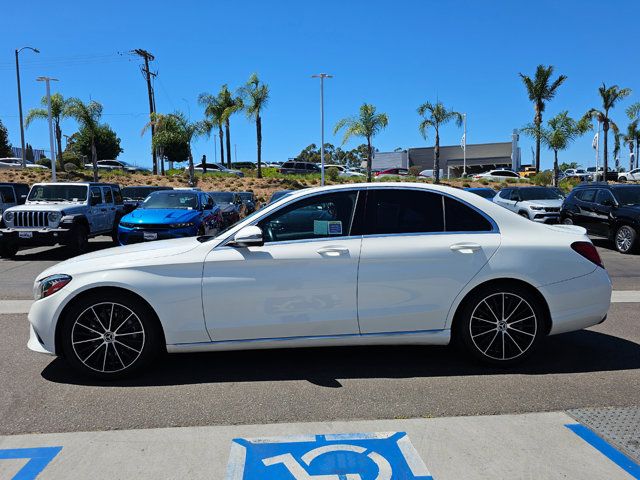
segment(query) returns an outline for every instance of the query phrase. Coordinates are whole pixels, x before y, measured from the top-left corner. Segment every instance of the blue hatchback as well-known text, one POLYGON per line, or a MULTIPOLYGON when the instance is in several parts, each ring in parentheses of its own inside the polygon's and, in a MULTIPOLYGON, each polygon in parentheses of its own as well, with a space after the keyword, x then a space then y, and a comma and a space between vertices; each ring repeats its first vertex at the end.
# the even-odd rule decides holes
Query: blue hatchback
POLYGON ((223 229, 223 222, 221 210, 207 193, 190 190, 168 190, 154 192, 149 195, 139 208, 121 218, 118 229, 118 240, 121 245, 150 241, 202 235, 214 235, 223 229))

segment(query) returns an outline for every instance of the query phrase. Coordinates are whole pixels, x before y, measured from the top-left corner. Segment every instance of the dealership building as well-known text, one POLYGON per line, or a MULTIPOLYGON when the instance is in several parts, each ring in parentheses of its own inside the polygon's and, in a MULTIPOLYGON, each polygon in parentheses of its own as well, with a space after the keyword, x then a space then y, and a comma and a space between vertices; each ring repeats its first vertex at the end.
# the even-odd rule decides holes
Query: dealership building
MULTIPOLYGON (((466 145, 466 170, 468 174, 479 173, 498 168, 506 168, 518 171, 521 165, 521 160, 518 133, 514 130, 511 141, 505 142, 466 145)), ((422 170, 432 170, 434 166, 434 147, 418 147, 396 152, 375 152, 372 163, 373 169, 378 170, 393 168, 409 168, 415 166, 422 170)), ((443 176, 458 177, 462 175, 465 161, 464 151, 460 145, 440 146, 440 169, 443 176)))

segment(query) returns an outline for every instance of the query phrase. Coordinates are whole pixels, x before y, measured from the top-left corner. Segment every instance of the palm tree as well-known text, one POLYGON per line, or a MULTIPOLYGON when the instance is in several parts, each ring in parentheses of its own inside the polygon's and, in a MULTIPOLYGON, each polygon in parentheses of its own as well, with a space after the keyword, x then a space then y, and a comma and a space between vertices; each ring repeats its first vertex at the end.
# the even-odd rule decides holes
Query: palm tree
POLYGON ((568 111, 563 111, 548 121, 548 127, 539 127, 534 124, 529 124, 522 128, 522 133, 531 137, 535 138, 539 135, 542 142, 550 149, 554 151, 553 182, 553 186, 558 186, 558 177, 559 173, 558 160, 558 152, 567 149, 574 140, 591 129, 591 124, 588 118, 583 118, 577 121, 568 116, 568 111))
MULTIPOLYGON (((640 102, 637 102, 627 108, 626 113, 630 120, 640 123, 640 102)), ((639 165, 640 143, 640 125, 639 123, 635 138, 635 163, 636 169, 639 165)))
POLYGON ((230 129, 230 117, 243 109, 243 103, 241 97, 234 97, 226 84, 222 86, 217 98, 217 100, 223 109, 223 119, 225 124, 227 161, 227 166, 231 168, 231 152, 230 129))
POLYGON ((91 134, 91 146, 93 170, 94 181, 98 182, 97 154, 95 140, 103 108, 101 104, 93 100, 86 104, 76 97, 68 99, 66 107, 64 111, 65 116, 73 118, 84 128, 91 134))
POLYGON ((253 73, 247 82, 239 91, 240 96, 243 100, 245 110, 248 117, 256 122, 257 146, 257 177, 262 178, 261 166, 262 122, 261 112, 267 105, 269 97, 269 87, 265 84, 261 83, 256 73, 253 73))
POLYGON ((334 126, 334 134, 337 134, 340 130, 345 129, 342 144, 343 146, 352 136, 365 137, 367 144, 367 181, 371 183, 372 175, 372 152, 371 139, 388 125, 388 116, 384 113, 376 113, 376 107, 371 104, 363 103, 360 107, 358 116, 354 116, 342 119, 334 126))
POLYGON ((629 170, 634 169, 634 148, 639 138, 640 140, 640 131, 638 128, 638 119, 628 124, 626 133, 619 133, 616 138, 617 142, 616 143, 618 147, 620 142, 621 142, 629 147, 629 170))
POLYGON ((209 127, 206 121, 190 122, 182 112, 176 112, 169 114, 163 114, 153 113, 150 121, 143 127, 142 135, 153 126, 154 130, 153 148, 162 145, 163 142, 174 141, 178 141, 182 142, 187 146, 188 158, 189 180, 190 186, 195 186, 195 181, 194 166, 191 146, 191 142, 197 137, 205 133, 209 127))
MULTIPOLYGON (((51 114, 54 125, 58 154, 58 161, 62 166, 62 131, 60 126, 62 119, 67 116, 65 110, 68 103, 60 93, 56 93, 50 96, 51 104, 51 114)), ((45 108, 35 108, 30 110, 27 115, 25 121, 27 129, 34 119, 39 119, 48 120, 48 103, 47 98, 45 95, 41 100, 41 104, 45 108)))
POLYGON ((426 102, 419 106, 417 110, 418 114, 423 118, 419 125, 419 130, 422 136, 426 139, 428 130, 432 127, 435 131, 434 166, 434 179, 435 183, 439 183, 440 168, 439 159, 440 127, 452 120, 455 120, 458 127, 462 126, 463 118, 461 113, 447 109, 442 102, 438 101, 434 104, 426 102))
POLYGON ((619 129, 617 125, 609 116, 609 111, 614 108, 617 102, 623 99, 631 94, 631 90, 627 88, 619 88, 618 85, 613 85, 607 88, 604 82, 599 88, 599 92, 602 102, 602 111, 592 107, 585 115, 585 118, 589 118, 597 120, 602 126, 604 134, 603 161, 603 169, 605 180, 608 169, 608 132, 610 128, 614 133, 616 140, 618 137, 619 129))
POLYGON ((198 102, 205 108, 204 114, 208 119, 207 127, 205 133, 209 136, 214 127, 218 127, 218 133, 220 145, 220 163, 224 165, 224 139, 223 126, 225 122, 224 114, 225 109, 223 105, 219 103, 218 99, 216 96, 206 93, 201 93, 198 98, 198 102))
POLYGON ((564 75, 560 75, 554 81, 549 83, 554 70, 553 66, 538 65, 533 79, 525 74, 519 73, 520 76, 527 90, 529 100, 533 102, 535 113, 533 123, 537 128, 535 136, 536 145, 535 158, 536 171, 540 171, 540 144, 541 140, 542 116, 547 102, 554 98, 557 88, 568 78, 564 75))

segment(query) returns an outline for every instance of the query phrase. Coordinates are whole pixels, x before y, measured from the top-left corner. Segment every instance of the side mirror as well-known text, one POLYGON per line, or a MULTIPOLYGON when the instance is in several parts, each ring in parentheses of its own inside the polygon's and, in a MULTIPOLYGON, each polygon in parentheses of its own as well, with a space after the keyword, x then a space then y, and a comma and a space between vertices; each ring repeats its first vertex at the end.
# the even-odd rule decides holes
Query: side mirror
POLYGON ((226 245, 237 247, 262 246, 264 243, 262 231, 259 227, 255 226, 246 226, 240 230, 234 235, 233 240, 229 241, 226 245))

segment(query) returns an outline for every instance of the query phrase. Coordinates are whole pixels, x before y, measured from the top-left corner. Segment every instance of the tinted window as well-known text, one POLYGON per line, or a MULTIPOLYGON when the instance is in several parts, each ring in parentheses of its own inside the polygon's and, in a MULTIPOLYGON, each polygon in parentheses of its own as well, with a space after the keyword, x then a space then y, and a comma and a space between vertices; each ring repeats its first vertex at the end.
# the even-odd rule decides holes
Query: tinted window
POLYGON ((87 186, 69 184, 65 185, 61 184, 55 184, 53 185, 37 185, 32 188, 29 193, 28 200, 33 201, 85 201, 87 197, 87 186))
POLYGON ((115 203, 119 205, 123 203, 123 200, 121 192, 119 187, 112 187, 113 194, 115 202, 115 203))
POLYGON ((146 209, 196 209, 198 206, 198 202, 197 195, 192 192, 163 192, 155 192, 149 195, 146 200, 142 203, 141 208, 146 209))
POLYGON ((587 202, 594 202, 596 191, 591 189, 587 190, 583 190, 576 193, 576 198, 577 198, 582 201, 587 202))
POLYGON ((505 199, 509 199, 512 191, 511 189, 504 189, 500 191, 499 196, 501 198, 505 199))
POLYGON ((1 186, 0 189, 0 201, 4 202, 5 203, 14 203, 16 202, 15 197, 13 190, 13 188, 6 186, 1 186))
POLYGON ((624 205, 640 205, 640 187, 636 186, 631 187, 617 188, 613 191, 615 191, 615 195, 619 202, 624 205))
POLYGON ((105 203, 109 204, 113 203, 113 197, 112 193, 111 188, 107 187, 104 187, 103 190, 105 201, 105 203))
POLYGON ((609 202, 613 202, 615 201, 612 194, 608 190, 600 189, 602 190, 598 190, 596 197, 596 203, 603 205, 605 200, 609 200, 609 202))
POLYGON ((234 197, 233 193, 229 192, 209 192, 209 196, 213 198, 213 200, 217 203, 233 203, 234 197))
POLYGON ((351 224, 357 196, 356 191, 319 195, 300 200, 276 212, 260 222, 259 225, 263 230, 265 241, 270 242, 346 236, 350 234, 351 224))
POLYGON ((92 187, 90 192, 91 198, 91 204, 98 204, 102 203, 102 196, 100 188, 96 187, 92 187))
POLYGON ((369 191, 367 200, 366 217, 364 227, 364 234, 388 234, 434 232, 440 232, 444 231, 442 196, 436 193, 413 190, 380 189, 369 191))
POLYGON ((294 163, 292 162, 285 162, 282 166, 282 168, 294 168, 294 163))
POLYGON ((445 205, 445 223, 446 231, 451 232, 456 232, 471 231, 475 232, 492 231, 492 224, 482 215, 472 208, 457 200, 448 197, 444 197, 445 205))

